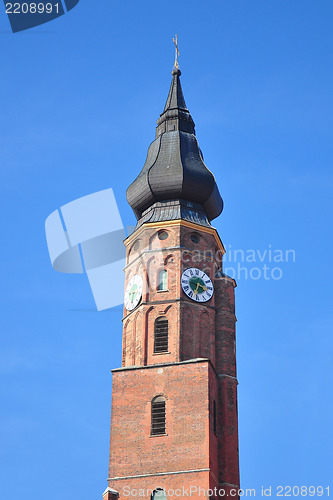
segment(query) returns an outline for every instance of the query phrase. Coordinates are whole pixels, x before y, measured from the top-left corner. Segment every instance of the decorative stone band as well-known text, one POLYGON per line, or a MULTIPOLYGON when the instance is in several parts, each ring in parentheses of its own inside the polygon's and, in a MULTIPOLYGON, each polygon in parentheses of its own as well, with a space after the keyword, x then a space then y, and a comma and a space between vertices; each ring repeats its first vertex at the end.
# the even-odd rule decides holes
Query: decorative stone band
POLYGON ((238 385, 238 381, 237 378, 226 374, 218 374, 218 377, 225 378, 229 378, 234 380, 238 385))
POLYGON ((108 481, 113 481, 117 480, 130 479, 145 477, 160 476, 178 474, 191 473, 206 472, 211 470, 208 468, 201 468, 203 469, 184 470, 176 471, 164 472, 152 473, 137 475, 130 476, 118 477, 108 478, 108 481))
POLYGON ((224 485, 232 488, 237 488, 238 490, 239 486, 239 485, 232 484, 230 483, 222 482, 218 484, 220 485, 224 485))
POLYGON ((150 365, 136 365, 117 368, 111 370, 112 373, 117 372, 123 371, 138 370, 143 370, 155 369, 160 366, 161 367, 178 365, 194 363, 207 363, 207 362, 211 364, 211 361, 207 358, 193 358, 195 359, 184 360, 186 361, 172 362, 158 363, 150 365))

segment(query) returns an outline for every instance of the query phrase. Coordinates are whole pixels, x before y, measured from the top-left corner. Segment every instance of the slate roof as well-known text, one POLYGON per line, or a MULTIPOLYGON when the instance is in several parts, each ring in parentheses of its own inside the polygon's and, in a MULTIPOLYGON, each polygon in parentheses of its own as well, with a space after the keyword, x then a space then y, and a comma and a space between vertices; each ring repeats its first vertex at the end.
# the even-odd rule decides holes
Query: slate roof
POLYGON ((179 220, 180 219, 195 223, 207 227, 211 227, 204 208, 199 204, 182 200, 167 200, 162 202, 157 202, 147 209, 139 220, 137 226, 138 227, 145 223, 149 223, 163 221, 179 220))
MULTIPOLYGON (((204 219, 209 221, 217 217, 223 211, 223 202, 216 184, 214 176, 204 163, 202 154, 195 135, 195 124, 186 106, 179 77, 181 73, 177 67, 172 70, 172 82, 164 110, 157 122, 156 139, 149 147, 146 162, 141 172, 127 190, 127 199, 140 223, 144 213, 146 223, 148 209, 158 202, 169 202, 173 200, 193 202, 200 212, 204 211, 207 217, 202 217, 202 213, 193 217, 198 219, 198 223, 206 225, 204 219)), ((169 220, 170 206, 168 210, 161 210, 161 206, 154 210, 154 219, 163 220, 169 220)), ((185 208, 186 204, 182 204, 172 210, 175 216, 190 217, 185 208)))

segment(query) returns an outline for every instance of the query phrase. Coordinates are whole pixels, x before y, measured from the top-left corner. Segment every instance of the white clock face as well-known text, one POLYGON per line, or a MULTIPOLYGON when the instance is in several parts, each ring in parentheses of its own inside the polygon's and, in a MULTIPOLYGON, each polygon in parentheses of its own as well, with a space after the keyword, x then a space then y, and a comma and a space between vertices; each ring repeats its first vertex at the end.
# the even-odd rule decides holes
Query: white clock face
POLYGON ((182 274, 181 278, 181 282, 182 288, 184 292, 188 297, 197 302, 206 302, 212 298, 214 291, 213 283, 207 274, 201 270, 196 268, 187 268, 182 274))
POLYGON ((134 275, 129 282, 126 288, 125 293, 125 301, 124 299, 126 309, 130 311, 134 309, 139 303, 142 296, 143 284, 143 280, 142 276, 138 275, 134 275))

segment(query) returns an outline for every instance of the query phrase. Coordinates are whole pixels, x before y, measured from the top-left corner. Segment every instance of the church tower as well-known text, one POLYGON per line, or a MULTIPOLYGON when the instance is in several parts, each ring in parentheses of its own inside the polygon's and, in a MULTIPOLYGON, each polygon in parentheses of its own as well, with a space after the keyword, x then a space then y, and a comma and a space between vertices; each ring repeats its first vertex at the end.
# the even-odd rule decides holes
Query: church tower
POLYGON ((210 222, 222 213, 223 203, 213 175, 206 166, 195 133, 195 124, 185 103, 180 81, 181 71, 176 65, 172 72, 172 81, 164 110, 157 121, 156 138, 150 145, 144 167, 127 191, 127 199, 137 218, 136 230, 126 239, 125 293, 123 327, 122 367, 112 370, 113 374, 109 484, 103 496, 104 500, 131 498, 143 499, 176 497, 207 498, 237 498, 239 485, 237 401, 235 331, 234 280, 224 274, 222 259, 225 251, 219 235, 210 222))

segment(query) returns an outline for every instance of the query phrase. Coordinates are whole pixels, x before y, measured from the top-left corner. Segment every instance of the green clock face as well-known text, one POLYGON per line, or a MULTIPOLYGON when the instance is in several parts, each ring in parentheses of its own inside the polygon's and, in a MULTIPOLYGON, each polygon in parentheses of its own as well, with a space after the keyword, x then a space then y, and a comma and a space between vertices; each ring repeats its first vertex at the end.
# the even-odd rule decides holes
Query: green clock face
POLYGON ((142 296, 143 284, 143 279, 141 275, 136 275, 131 278, 128 284, 125 291, 125 301, 124 299, 126 309, 130 311, 134 309, 139 303, 142 296))
POLYGON ((188 297, 197 302, 206 302, 212 298, 214 291, 213 283, 207 274, 201 270, 196 268, 190 268, 185 270, 182 274, 181 278, 181 282, 182 288, 184 292, 188 297))

